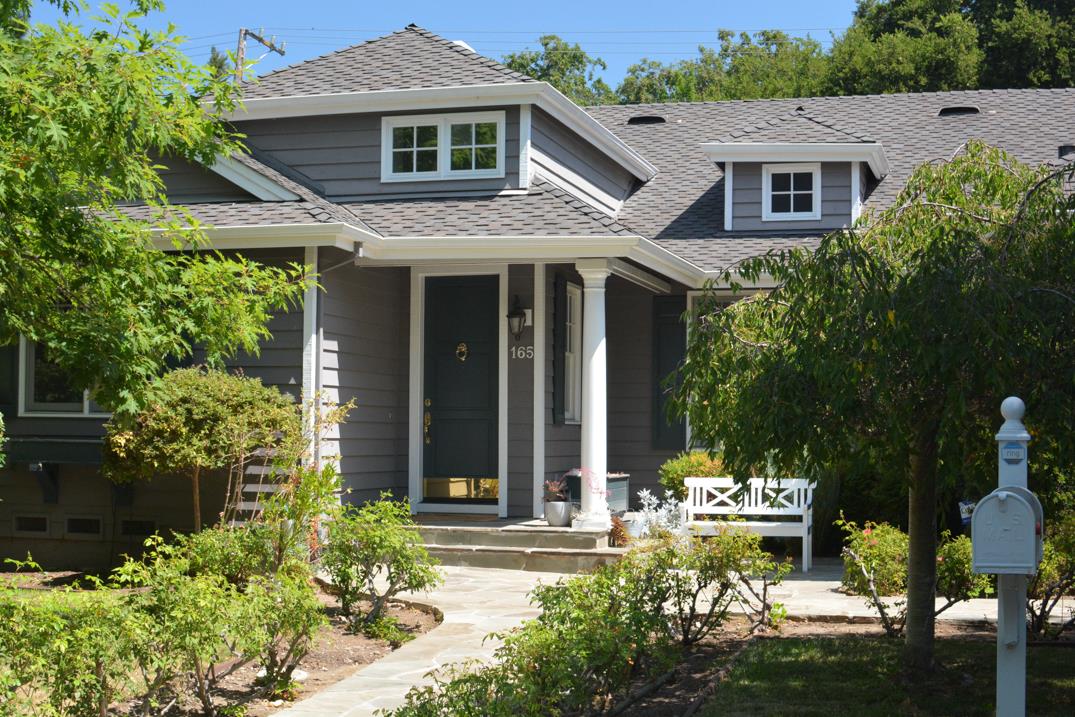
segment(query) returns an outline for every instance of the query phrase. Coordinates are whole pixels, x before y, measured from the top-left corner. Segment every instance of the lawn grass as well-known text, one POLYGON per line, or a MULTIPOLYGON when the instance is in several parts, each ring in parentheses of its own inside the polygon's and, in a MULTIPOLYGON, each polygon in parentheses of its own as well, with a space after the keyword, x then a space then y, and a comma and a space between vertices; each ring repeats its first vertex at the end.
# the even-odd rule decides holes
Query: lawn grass
MULTIPOLYGON (((937 645, 938 673, 929 683, 910 687, 902 683, 900 669, 901 641, 879 638, 847 637, 839 638, 779 638, 758 640, 739 657, 730 673, 700 714, 706 717, 733 715, 823 715, 827 717, 901 715, 955 716, 994 715, 995 642, 982 640, 938 640, 937 645)), ((1075 715, 1075 650, 1051 647, 1031 647, 1028 651, 1027 715, 1075 715)))

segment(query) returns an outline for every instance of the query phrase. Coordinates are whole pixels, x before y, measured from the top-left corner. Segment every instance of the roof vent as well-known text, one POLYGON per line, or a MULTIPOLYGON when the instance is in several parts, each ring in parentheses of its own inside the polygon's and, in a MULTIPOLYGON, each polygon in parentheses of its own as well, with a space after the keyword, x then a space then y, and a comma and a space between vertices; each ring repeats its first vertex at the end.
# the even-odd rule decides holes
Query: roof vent
POLYGON ((976 115, 980 113, 979 107, 967 105, 965 106, 949 106, 941 108, 938 113, 939 117, 963 116, 972 115, 976 115))
POLYGON ((646 125, 666 123, 666 119, 662 116, 656 115, 639 115, 630 117, 627 121, 627 125, 646 125))
POLYGON ((1070 156, 1075 156, 1075 144, 1066 144, 1058 146, 1058 158, 1064 159, 1070 156))

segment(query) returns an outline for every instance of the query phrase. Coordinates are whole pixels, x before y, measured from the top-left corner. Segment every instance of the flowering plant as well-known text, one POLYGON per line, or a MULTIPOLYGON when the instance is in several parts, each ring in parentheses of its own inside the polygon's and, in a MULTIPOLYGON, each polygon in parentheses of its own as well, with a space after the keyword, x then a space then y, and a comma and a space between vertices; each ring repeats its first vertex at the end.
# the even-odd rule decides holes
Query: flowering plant
POLYGON ((569 489, 566 477, 546 479, 544 483, 545 497, 545 502, 565 502, 570 500, 569 489))

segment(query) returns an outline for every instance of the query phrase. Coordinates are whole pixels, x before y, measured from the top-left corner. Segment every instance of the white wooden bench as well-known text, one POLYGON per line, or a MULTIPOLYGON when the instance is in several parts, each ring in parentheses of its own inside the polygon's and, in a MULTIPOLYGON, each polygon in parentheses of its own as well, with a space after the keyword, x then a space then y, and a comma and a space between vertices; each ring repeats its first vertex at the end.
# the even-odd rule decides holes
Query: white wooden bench
POLYGON ((760 478, 752 478, 743 486, 730 477, 690 478, 684 479, 688 495, 680 508, 684 533, 713 534, 719 529, 730 527, 745 529, 766 536, 802 538, 802 570, 808 573, 812 560, 812 504, 813 484, 804 479, 765 480, 760 478), (788 516, 796 519, 785 521, 755 520, 730 521, 712 520, 699 520, 698 516, 731 515, 749 517, 788 516))

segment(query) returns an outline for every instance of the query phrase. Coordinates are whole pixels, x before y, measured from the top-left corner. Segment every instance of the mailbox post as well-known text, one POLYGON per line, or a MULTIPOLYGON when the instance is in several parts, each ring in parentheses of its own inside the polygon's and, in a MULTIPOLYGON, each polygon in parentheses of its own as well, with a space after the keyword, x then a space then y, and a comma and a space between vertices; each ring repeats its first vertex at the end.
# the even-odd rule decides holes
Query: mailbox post
POLYGON ((1025 713, 1026 669, 1026 602, 1027 576, 1035 574, 1041 559, 1043 514, 1040 503, 1027 487, 1027 447, 1030 437, 1021 420, 1025 411, 1024 402, 1015 396, 1003 400, 1001 411, 1005 421, 996 436, 998 444, 998 488, 977 503, 972 518, 973 572, 998 574, 998 598, 996 704, 998 717, 1022 717, 1025 713))

